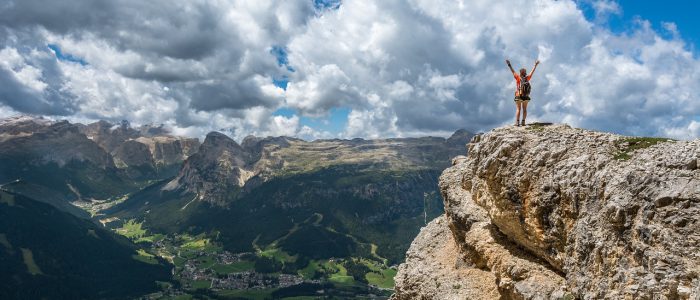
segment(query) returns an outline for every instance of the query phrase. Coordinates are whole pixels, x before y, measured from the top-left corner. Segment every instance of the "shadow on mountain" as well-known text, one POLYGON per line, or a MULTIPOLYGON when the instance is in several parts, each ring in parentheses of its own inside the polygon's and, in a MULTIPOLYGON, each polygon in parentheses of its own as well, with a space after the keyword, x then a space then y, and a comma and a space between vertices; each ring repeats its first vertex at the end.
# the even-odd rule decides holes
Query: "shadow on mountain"
POLYGON ((136 247, 127 240, 108 231, 86 220, 80 219, 46 204, 12 193, 0 191, 0 284, 0 299, 121 299, 138 296, 156 290, 156 281, 170 281, 170 265, 161 260, 153 259, 147 263, 139 259, 136 247))

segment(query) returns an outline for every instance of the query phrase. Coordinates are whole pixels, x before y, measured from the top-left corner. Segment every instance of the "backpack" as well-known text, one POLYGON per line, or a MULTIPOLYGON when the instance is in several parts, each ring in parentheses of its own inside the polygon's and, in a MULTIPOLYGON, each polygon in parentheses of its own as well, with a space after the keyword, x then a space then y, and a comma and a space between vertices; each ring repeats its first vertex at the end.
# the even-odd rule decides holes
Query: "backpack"
POLYGON ((522 77, 521 75, 520 85, 518 88, 520 92, 520 97, 529 99, 529 97, 531 90, 531 85, 527 79, 527 76, 522 77))

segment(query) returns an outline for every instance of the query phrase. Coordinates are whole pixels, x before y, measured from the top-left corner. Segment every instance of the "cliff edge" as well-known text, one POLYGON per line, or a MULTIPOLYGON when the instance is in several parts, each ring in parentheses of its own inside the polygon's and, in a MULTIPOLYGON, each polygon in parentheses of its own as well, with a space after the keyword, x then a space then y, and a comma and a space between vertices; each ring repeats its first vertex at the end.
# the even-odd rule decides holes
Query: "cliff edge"
POLYGON ((676 141, 652 138, 636 138, 572 128, 566 125, 533 125, 526 127, 505 127, 474 137, 468 147, 469 157, 455 157, 452 166, 441 174, 440 187, 445 205, 445 214, 428 224, 413 242, 396 276, 394 300, 407 299, 700 299, 700 154, 700 141, 676 141))

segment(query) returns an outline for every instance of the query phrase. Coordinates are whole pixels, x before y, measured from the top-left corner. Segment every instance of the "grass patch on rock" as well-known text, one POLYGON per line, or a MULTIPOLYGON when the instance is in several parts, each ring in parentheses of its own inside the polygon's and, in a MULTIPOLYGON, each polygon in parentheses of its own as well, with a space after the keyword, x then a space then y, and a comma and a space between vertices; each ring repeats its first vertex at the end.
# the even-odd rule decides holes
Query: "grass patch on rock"
POLYGON ((615 142, 615 145, 617 149, 617 152, 613 154, 614 159, 619 160, 628 160, 632 157, 631 154, 636 150, 644 149, 652 146, 662 142, 666 142, 673 141, 673 139, 666 138, 646 137, 630 137, 628 138, 623 138, 615 142))
POLYGON ((530 123, 526 125, 526 129, 528 130, 537 131, 542 131, 544 130, 546 126, 548 126, 552 125, 552 123, 546 122, 533 122, 535 123, 530 123))

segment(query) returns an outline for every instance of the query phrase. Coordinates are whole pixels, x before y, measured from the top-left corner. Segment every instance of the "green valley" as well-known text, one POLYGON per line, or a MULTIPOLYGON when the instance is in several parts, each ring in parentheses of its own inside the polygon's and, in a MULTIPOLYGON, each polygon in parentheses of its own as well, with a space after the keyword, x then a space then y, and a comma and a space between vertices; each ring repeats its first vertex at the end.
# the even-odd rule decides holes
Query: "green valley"
MULTIPOLYGON (((91 299, 126 298, 165 299, 314 299, 320 297, 335 299, 386 299, 392 291, 397 265, 403 262, 407 248, 422 226, 444 211, 437 184, 439 174, 453 156, 461 154, 471 134, 461 130, 448 139, 434 137, 375 140, 319 140, 310 142, 288 137, 246 138, 240 144, 221 133, 211 132, 200 145, 196 140, 171 136, 161 130, 147 131, 101 122, 86 125, 25 119, 0 124, 0 131, 11 132, 0 143, 0 177, 7 181, 0 186, 5 191, 0 204, 7 211, 20 209, 26 221, 21 229, 7 221, 0 233, 0 244, 11 259, 4 261, 6 281, 29 287, 46 283, 47 289, 28 289, 40 295, 57 295, 91 299)), ((24 292, 7 285, 0 292, 11 298, 25 297, 24 292)))

